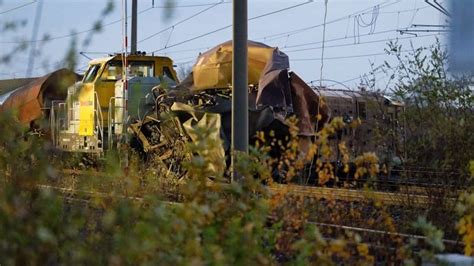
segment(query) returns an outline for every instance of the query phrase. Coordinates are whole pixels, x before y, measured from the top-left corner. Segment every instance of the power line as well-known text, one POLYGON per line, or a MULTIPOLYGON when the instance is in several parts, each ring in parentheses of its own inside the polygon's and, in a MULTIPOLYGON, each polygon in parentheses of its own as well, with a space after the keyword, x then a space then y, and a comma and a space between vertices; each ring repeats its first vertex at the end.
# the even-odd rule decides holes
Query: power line
MULTIPOLYGON (((222 27, 206 33, 193 37, 177 43, 170 45, 167 47, 161 48, 154 51, 153 52, 153 53, 164 50, 186 43, 190 42, 221 31, 232 27, 232 25, 228 25, 223 27, 222 27)), ((299 7, 313 2, 313 0, 310 0, 303 3, 298 4, 277 10, 253 17, 248 19, 248 21, 250 21, 264 17, 276 14, 285 11, 299 7)))
POLYGON ((176 23, 171 26, 161 30, 148 36, 143 39, 138 41, 138 43, 140 43, 150 39, 158 35, 171 29, 173 29, 177 26, 195 17, 199 16, 199 15, 216 7, 217 6, 228 2, 224 2, 222 1, 214 4, 209 7, 202 10, 180 21, 176 23))
MULTIPOLYGON (((400 37, 383 39, 354 43, 342 44, 327 46, 324 47, 327 48, 333 48, 351 46, 363 44, 367 44, 385 42, 396 40, 415 39, 413 38, 432 37, 441 35, 439 34, 430 34, 428 35, 415 36, 405 37, 400 37)), ((318 47, 306 48, 301 49, 285 51, 286 53, 297 52, 312 50, 317 50, 322 49, 322 46, 318 47)), ((326 41, 327 42, 331 40, 326 41)))
MULTIPOLYGON (((371 34, 363 34, 359 35, 360 37, 365 36, 370 36, 388 33, 396 32, 400 29, 391 29, 389 30, 385 30, 377 32, 375 32, 371 34)), ((293 48, 305 46, 322 43, 322 41, 317 41, 313 42, 310 42, 299 44, 292 45, 284 47, 282 48, 293 48)), ((332 42, 346 39, 355 37, 353 34, 352 36, 348 36, 336 38, 330 40, 326 40, 326 42, 332 42)))
MULTIPOLYGON (((394 29, 385 30, 372 33, 363 34, 359 35, 359 37, 366 36, 372 36, 389 33, 404 31, 398 28, 392 28, 394 29)), ((314 42, 310 42, 292 45, 281 47, 284 48, 293 48, 306 46, 310 45, 319 44, 323 42, 321 41, 316 41, 314 42)), ((328 40, 325 41, 327 42, 332 42, 336 41, 343 40, 355 37, 355 35, 351 35, 353 36, 348 36, 336 38, 328 40)), ((401 39, 403 38, 399 38, 397 39, 401 39)), ((358 43, 353 43, 356 44, 358 43)))
MULTIPOLYGON (((428 35, 416 36, 397 38, 391 38, 380 40, 376 40, 364 42, 357 43, 343 44, 327 46, 324 47, 327 48, 334 48, 348 46, 352 46, 356 45, 374 43, 381 42, 385 42, 393 40, 399 40, 410 39, 426 37, 431 37, 438 36, 441 34, 430 34, 428 35)), ((296 50, 292 50, 290 51, 282 50, 286 53, 303 51, 310 50, 315 50, 322 49, 322 45, 321 47, 308 48, 296 50)), ((210 47, 202 47, 204 48, 175 51, 172 52, 178 52, 188 51, 199 50, 207 49, 210 47)), ((320 60, 320 58, 317 58, 313 59, 306 60, 300 59, 294 59, 291 61, 309 61, 320 60)), ((376 54, 372 54, 357 56, 355 57, 359 57, 375 55, 382 55, 386 53, 378 53, 376 54)), ((186 60, 189 59, 194 58, 196 57, 187 57, 185 58, 177 59, 176 61, 186 60)), ((326 40, 326 42, 333 41, 331 40, 326 40)), ((193 62, 191 61, 187 61, 184 63, 193 62)), ((328 58, 331 59, 335 59, 334 57, 332 58, 328 58)), ((325 57, 324 59, 329 59, 325 57)), ((171 52, 167 52, 167 53, 171 53, 171 52)), ((391 32, 393 31, 392 29, 391 32)))
MULTIPOLYGON (((360 75, 354 78, 353 78, 339 82, 340 83, 345 84, 349 82, 362 79, 363 76, 367 76, 367 74, 363 74, 365 75, 360 75)), ((375 75, 380 74, 385 72, 382 70, 380 70, 372 73, 370 73, 368 74, 375 75)), ((331 87, 330 85, 329 87, 331 87)))
MULTIPOLYGON (((314 25, 301 28, 289 31, 274 34, 268 35, 262 37, 254 38, 257 40, 262 40, 275 39, 285 37, 288 35, 292 35, 300 33, 309 30, 331 24, 341 21, 345 21, 347 19, 359 14, 365 14, 369 11, 374 9, 372 8, 379 6, 379 8, 385 8, 389 6, 391 6, 400 2, 400 0, 398 0, 392 3, 386 3, 390 1, 386 1, 380 4, 372 6, 368 8, 363 9, 342 17, 333 20, 327 21, 329 22, 314 25)), ((406 10, 404 12, 414 11, 412 10, 406 10)))
MULTIPOLYGON (((36 39, 39 31, 40 23, 42 17, 43 5, 43 0, 39 0, 37 4, 36 13, 35 15, 32 33, 32 39, 36 39)), ((34 65, 35 56, 36 50, 36 43, 33 43, 33 44, 30 48, 28 63, 28 65, 25 78, 26 77, 30 77, 31 76, 34 65)))
MULTIPOLYGON (((96 31, 98 29, 95 27, 84 30, 68 34, 55 36, 42 39, 33 40, 15 41, 4 41, 0 42, 0 43, 5 44, 10 44, 27 43, 31 43, 44 42, 61 39, 68 38, 90 32, 96 31)), ((122 20, 123 19, 119 19, 112 21, 101 26, 102 28, 110 26, 121 22, 122 20)), ((141 14, 153 9, 154 8, 151 7, 138 12, 138 14, 141 14)), ((126 17, 129 18, 130 16, 126 17)))
MULTIPOLYGON (((339 44, 327 46, 324 47, 328 48, 332 48, 350 46, 361 44, 366 44, 384 42, 395 40, 403 40, 408 39, 430 37, 438 36, 441 34, 428 34, 430 35, 425 35, 405 37, 401 37, 381 39, 363 42, 346 44, 339 44)), ((199 51, 211 48, 209 47, 201 47, 199 48, 187 49, 171 51, 167 51, 166 54, 186 52, 195 51, 199 51)), ((293 48, 310 45, 322 43, 322 41, 318 41, 316 42, 311 42, 281 47, 282 49, 289 48, 293 48)), ((399 31, 399 29, 391 29, 387 30, 371 33, 373 34, 363 34, 359 36, 365 36, 376 35, 399 31)), ((317 50, 323 47, 312 47, 310 48, 306 48, 294 50, 285 50, 285 52, 296 52, 310 50, 317 50)), ((325 42, 332 42, 352 38, 355 36, 346 36, 344 37, 336 38, 328 40, 325 40, 325 42)), ((101 52, 104 53, 106 52, 101 52)))
POLYGON ((0 12, 0 15, 2 15, 9 12, 20 9, 24 7, 28 6, 37 2, 37 0, 33 0, 32 2, 26 3, 24 4, 10 9, 0 12))
MULTIPOLYGON (((373 9, 373 7, 370 7, 357 12, 329 21, 325 24, 323 23, 305 27, 289 31, 278 33, 257 38, 254 40, 259 40, 270 41, 302 33, 306 31, 324 26, 349 19, 358 14, 366 14, 367 9, 373 9)), ((379 12, 379 14, 403 13, 417 11, 422 10, 427 8, 430 6, 426 6, 421 8, 411 9, 389 12, 379 12)), ((380 9, 388 6, 389 5, 384 6, 380 3, 380 9)), ((395 4, 400 1, 391 4, 395 4)), ((364 36, 363 34, 359 36, 364 36)))
POLYGON ((367 23, 363 19, 361 14, 355 16, 354 19, 354 31, 353 31, 355 36, 354 39, 355 43, 360 41, 360 27, 365 28, 370 27, 369 34, 372 34, 375 30, 376 24, 378 19, 380 7, 378 5, 373 8, 371 21, 367 23))
MULTIPOLYGON (((326 37, 326 23, 328 11, 328 0, 325 0, 325 4, 324 21, 323 19, 324 25, 323 29, 322 42, 321 61, 320 73, 320 77, 321 81, 320 80, 320 85, 322 85, 323 76, 324 60, 325 45, 326 37)), ((319 114, 319 104, 318 106, 318 116, 319 114)))
POLYGON ((180 5, 161 6, 154 6, 153 8, 169 9, 176 8, 189 8, 196 7, 211 6, 217 3, 228 4, 233 3, 229 1, 220 1, 222 2, 206 3, 198 4, 180 5))
POLYGON ((434 0, 434 4, 429 1, 430 0, 425 0, 425 3, 429 4, 431 6, 440 12, 449 17, 451 17, 451 15, 441 4, 436 1, 438 0, 434 0))
MULTIPOLYGON (((383 70, 379 70, 371 73, 367 73, 362 75, 358 75, 357 77, 349 79, 342 81, 333 80, 329 79, 324 79, 324 81, 328 81, 336 83, 336 84, 329 85, 326 87, 333 87, 338 84, 341 85, 342 85, 347 88, 348 88, 346 84, 347 83, 352 81, 361 80, 364 76, 364 78, 368 76, 369 75, 377 75, 386 72, 383 70)), ((318 80, 312 80, 306 83, 311 84, 312 84, 315 82, 320 81, 318 80)))
MULTIPOLYGON (((211 48, 211 46, 204 46, 206 47, 192 48, 188 49, 176 50, 166 51, 163 55, 178 53, 190 52, 207 50, 211 48)), ((97 55, 107 55, 114 54, 114 52, 112 51, 81 51, 80 53, 84 54, 97 55)))
POLYGON ((410 29, 407 29, 403 30, 399 30, 400 34, 409 34, 415 32, 430 33, 434 32, 439 33, 446 33, 452 31, 450 30, 432 29, 416 30, 410 29))
MULTIPOLYGON (((325 57, 324 60, 332 60, 347 59, 354 58, 367 57, 381 55, 389 55, 386 50, 385 52, 381 53, 359 54, 361 55, 340 56, 334 57, 325 57)), ((322 59, 320 58, 302 58, 298 59, 293 59, 290 61, 318 61, 322 59)), ((399 51, 401 53, 413 52, 415 50, 411 49, 408 49, 399 51)), ((441 45, 441 47, 445 47, 448 45, 441 45)))
MULTIPOLYGON (((332 60, 347 59, 354 58, 367 57, 381 55, 387 55, 386 51, 382 53, 375 53, 356 55, 345 56, 329 57, 325 57, 324 60, 332 60)), ((291 61, 318 61, 322 59, 320 58, 302 58, 298 59, 291 59, 291 61)), ((412 51, 413 50, 402 50, 401 53, 404 53, 412 51)))
POLYGON ((207 47, 204 47, 188 49, 176 50, 168 51, 167 50, 165 54, 178 53, 187 52, 198 51, 207 50, 211 48, 210 46, 205 46, 207 47))
POLYGON ((173 60, 174 61, 181 62, 179 61, 187 60, 191 60, 189 61, 183 61, 185 62, 189 62, 194 60, 198 57, 196 56, 193 56, 189 57, 181 58, 173 60))
MULTIPOLYGON (((38 40, 16 41, 10 41, 0 42, 6 44, 23 43, 42 42, 70 37, 89 32, 90 32, 96 29, 92 28, 90 29, 65 35, 56 36, 51 38, 38 40)), ((222 1, 221 2, 202 4, 185 5, 165 6, 157 6, 145 9, 139 12, 139 14, 143 13, 150 10, 154 8, 162 9, 169 8, 189 8, 194 7, 211 6, 216 4, 229 4, 232 2, 222 1)), ((33 1, 16 7, 5 11, 0 12, 0 15, 19 9, 35 3, 38 0, 33 0, 33 1)), ((109 26, 120 22, 122 19, 116 20, 109 23, 103 25, 102 27, 109 26)))
MULTIPOLYGON (((55 67, 60 65, 64 63, 64 59, 57 61, 54 62, 44 63, 40 66, 38 66, 34 68, 32 68, 32 70, 36 70, 43 69, 50 67, 55 66, 55 67)), ((16 74, 19 74, 24 73, 25 70, 21 71, 16 71, 7 73, 7 72, 0 73, 0 75, 7 76, 16 76, 16 74)))

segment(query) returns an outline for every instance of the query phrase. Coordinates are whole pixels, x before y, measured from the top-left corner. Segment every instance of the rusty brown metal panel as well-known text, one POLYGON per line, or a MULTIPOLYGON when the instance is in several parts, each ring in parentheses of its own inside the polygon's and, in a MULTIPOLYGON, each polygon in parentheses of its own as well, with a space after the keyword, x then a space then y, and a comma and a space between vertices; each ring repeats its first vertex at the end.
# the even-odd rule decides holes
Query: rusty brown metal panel
POLYGON ((290 73, 290 81, 292 93, 293 105, 294 112, 298 118, 298 126, 300 131, 299 135, 310 136, 314 134, 315 126, 317 122, 317 116, 321 114, 320 126, 318 126, 319 130, 329 120, 330 112, 328 107, 321 101, 319 97, 299 76, 294 73, 290 73))
POLYGON ((17 116, 21 122, 27 124, 31 121, 40 117, 42 113, 41 110, 41 106, 37 99, 38 97, 41 86, 47 77, 42 77, 20 88, 9 96, 9 97, 0 107, 0 112, 10 110, 14 110, 17 112, 17 116))
POLYGON ((43 109, 48 108, 51 100, 65 100, 67 92, 67 87, 71 86, 80 77, 72 71, 65 69, 60 69, 37 79, 19 88, 9 96, 7 100, 0 106, 0 113, 9 110, 16 110, 18 119, 23 123, 27 124, 43 116, 43 109))
POLYGON ((0 94, 4 94, 9 92, 15 89, 25 85, 33 81, 38 78, 18 78, 14 79, 0 80, 0 94))
POLYGON ((21 123, 27 124, 39 118, 42 115, 36 110, 41 110, 41 107, 39 102, 35 99, 31 101, 26 103, 22 106, 21 111, 17 115, 18 118, 21 123))
POLYGON ((267 105, 284 110, 292 109, 292 102, 290 85, 288 77, 288 73, 287 69, 278 70, 272 71, 262 76, 262 78, 260 79, 256 101, 257 106, 263 106, 267 105))

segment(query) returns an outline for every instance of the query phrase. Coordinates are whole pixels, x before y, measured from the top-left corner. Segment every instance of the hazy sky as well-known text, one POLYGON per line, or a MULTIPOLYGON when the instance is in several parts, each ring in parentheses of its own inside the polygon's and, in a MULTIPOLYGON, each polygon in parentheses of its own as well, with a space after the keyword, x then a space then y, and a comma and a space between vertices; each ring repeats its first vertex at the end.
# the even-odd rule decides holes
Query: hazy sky
MULTIPOLYGON (((396 29, 404 29, 413 24, 446 24, 447 17, 428 5, 422 0, 329 0, 327 18, 325 59, 324 64, 323 79, 336 80, 352 87, 358 85, 357 77, 369 71, 371 62, 377 65, 392 59, 383 54, 387 41, 399 38, 399 42, 408 50, 411 42, 415 47, 433 44, 436 36, 445 39, 437 33, 419 33, 418 36, 398 33, 396 29)), ((175 0, 177 7, 172 11, 163 7, 165 0, 139 0, 138 40, 142 40, 158 32, 163 32, 138 43, 139 50, 170 56, 178 66, 182 64, 192 65, 199 52, 212 47, 231 38, 231 27, 198 37, 232 24, 232 5, 229 1, 216 5, 220 0, 175 0), (151 8, 153 1, 155 8, 151 8)), ((39 29, 38 40, 46 34, 53 39, 47 42, 37 42, 37 48, 41 49, 41 54, 36 56, 33 75, 38 76, 56 69, 65 55, 73 39, 69 34, 75 31, 78 42, 78 51, 84 51, 88 57, 100 57, 120 50, 122 41, 122 22, 113 22, 121 19, 122 14, 121 1, 116 0, 113 12, 103 19, 99 16, 107 1, 103 0, 44 0, 39 29), (95 35, 89 47, 83 47, 83 41, 91 33, 87 31, 98 18, 106 25, 101 33, 95 35)), ((305 4, 306 0, 249 0, 249 18, 268 15, 249 21, 249 39, 266 43, 271 46, 277 46, 290 56, 290 67, 307 81, 318 80, 320 76, 322 35, 324 14, 324 0, 315 0, 305 4), (270 15, 269 13, 283 9, 287 9, 270 15)), ((13 32, 0 31, 0 57, 10 52, 20 40, 31 40, 33 24, 38 2, 27 5, 31 0, 0 0, 0 26, 9 21, 27 20, 26 26, 13 32)), ((9 64, 0 64, 0 79, 25 77, 28 61, 28 50, 13 55, 12 60, 9 64)), ((78 72, 83 71, 89 59, 79 55, 78 72)), ((383 85, 385 79, 384 74, 377 75, 379 84, 383 85)), ((334 83, 328 81, 324 82, 329 85, 334 83)))

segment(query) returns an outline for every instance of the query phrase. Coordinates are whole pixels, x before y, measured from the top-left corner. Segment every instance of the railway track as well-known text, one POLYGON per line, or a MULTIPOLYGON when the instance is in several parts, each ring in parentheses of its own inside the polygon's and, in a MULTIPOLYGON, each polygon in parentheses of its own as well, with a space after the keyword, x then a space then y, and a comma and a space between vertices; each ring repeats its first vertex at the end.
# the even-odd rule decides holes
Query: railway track
POLYGON ((274 193, 284 193, 292 195, 318 199, 337 200, 355 202, 363 202, 370 201, 379 202, 385 205, 393 206, 402 205, 407 205, 419 207, 425 207, 441 200, 448 204, 452 204, 456 202, 456 197, 439 197, 407 193, 395 192, 384 192, 335 188, 315 187, 292 185, 285 185, 275 184, 270 187, 270 190, 274 193))
MULTIPOLYGON (((389 206, 400 206, 427 207, 431 205, 443 203, 448 205, 455 204, 460 191, 456 190, 452 195, 438 195, 426 192, 427 187, 421 186, 416 186, 416 184, 410 184, 409 189, 401 186, 399 191, 394 192, 376 191, 361 189, 334 188, 287 184, 275 184, 269 186, 270 193, 281 194, 285 194, 295 196, 299 196, 321 200, 335 200, 351 202, 367 202, 371 201, 380 203, 389 206)), ((104 177, 108 174, 99 172, 76 170, 67 169, 62 171, 64 175, 85 175, 97 177, 104 177)))
MULTIPOLYGON (((109 199, 128 200, 133 201, 139 203, 146 203, 146 198, 133 196, 117 195, 106 193, 94 191, 81 190, 61 187, 46 185, 37 185, 38 188, 46 190, 50 190, 55 191, 61 193, 66 201, 74 202, 78 202, 87 204, 91 204, 93 198, 109 199)), ((178 205, 181 203, 170 201, 160 200, 161 203, 165 203, 171 205, 178 205)))
MULTIPOLYGON (((336 230, 351 231, 360 234, 388 237, 395 237, 408 240, 417 240, 424 241, 429 238, 423 235, 401 233, 382 230, 378 230, 367 228, 358 227, 336 224, 325 223, 315 222, 311 222, 311 221, 307 224, 312 224, 316 226, 321 229, 328 228, 326 229, 336 230)), ((464 245, 461 241, 449 239, 444 239, 444 238, 440 240, 445 245, 457 249, 461 252, 462 248, 464 245)), ((385 248, 392 248, 390 247, 382 247, 385 248)))
MULTIPOLYGON (((301 196, 306 197, 310 197, 322 199, 336 196, 337 198, 339 192, 345 195, 338 198, 342 200, 346 199, 351 201, 360 200, 367 200, 366 195, 362 196, 354 192, 361 192, 359 191, 352 191, 353 194, 347 194, 347 190, 341 189, 315 188, 310 188, 302 186, 286 185, 274 185, 269 189, 274 193, 287 193, 291 194, 296 193, 301 196)), ((39 189, 52 190, 62 193, 65 201, 75 203, 83 204, 88 206, 92 205, 92 198, 109 198, 130 200, 139 203, 146 203, 146 199, 142 197, 115 195, 105 193, 67 188, 45 185, 38 185, 39 189)), ((398 237, 403 239, 426 240, 427 236, 410 234, 367 228, 328 223, 324 223, 313 221, 307 221, 308 224, 312 224, 320 228, 332 229, 356 232, 360 234, 377 235, 391 237, 398 237)), ((447 245, 455 247, 460 247, 464 244, 458 240, 442 239, 441 241, 447 245)), ((165 201, 160 200, 159 202, 172 206, 178 206, 183 204, 179 202, 165 201)), ((391 202, 386 197, 385 199, 387 193, 378 193, 376 197, 380 197, 380 201, 391 202)), ((391 247, 382 247, 386 249, 391 247)))

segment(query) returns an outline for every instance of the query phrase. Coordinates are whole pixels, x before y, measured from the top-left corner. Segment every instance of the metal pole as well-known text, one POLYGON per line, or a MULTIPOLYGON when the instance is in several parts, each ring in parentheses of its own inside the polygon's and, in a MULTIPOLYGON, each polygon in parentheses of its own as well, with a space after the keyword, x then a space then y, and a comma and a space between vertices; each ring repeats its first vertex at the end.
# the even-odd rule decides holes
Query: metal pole
MULTIPOLYGON (((232 162, 235 167, 236 163, 236 158, 235 154, 239 152, 248 153, 248 143, 249 139, 248 134, 248 49, 247 45, 248 33, 248 26, 247 22, 248 18, 248 0, 233 0, 233 42, 232 89, 232 162)), ((233 181, 240 181, 243 177, 234 168, 232 177, 233 181)))
POLYGON ((43 1, 39 0, 37 4, 36 12, 35 16, 34 25, 33 23, 32 37, 33 43, 32 41, 29 53, 28 65, 25 78, 26 77, 27 78, 32 76, 33 69, 34 67, 34 63, 36 55, 35 56, 36 48, 36 42, 38 34, 42 13, 43 1))
POLYGON ((132 14, 131 21, 132 25, 131 26, 131 53, 133 54, 137 52, 137 4, 138 0, 132 0, 132 14))

